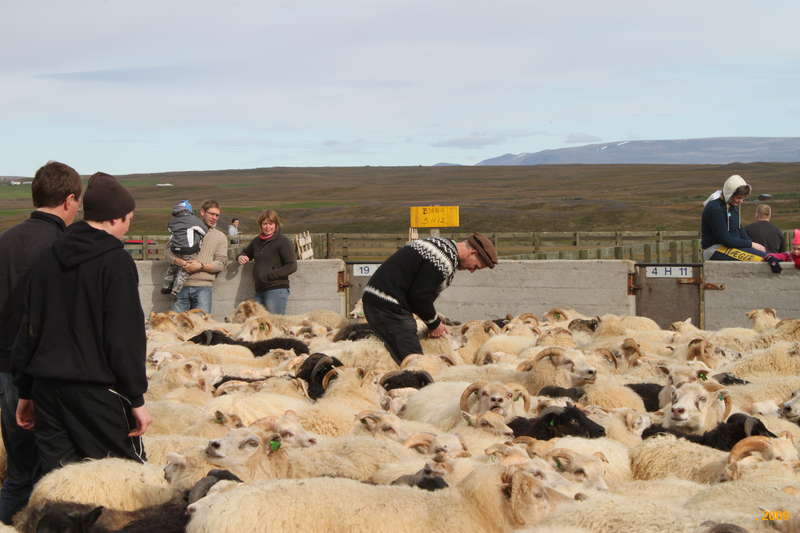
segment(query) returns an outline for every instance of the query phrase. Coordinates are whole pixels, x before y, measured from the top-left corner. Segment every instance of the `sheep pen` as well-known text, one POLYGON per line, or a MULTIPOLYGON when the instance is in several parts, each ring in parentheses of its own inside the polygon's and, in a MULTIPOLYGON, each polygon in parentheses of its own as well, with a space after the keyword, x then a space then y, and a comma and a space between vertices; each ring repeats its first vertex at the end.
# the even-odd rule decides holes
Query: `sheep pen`
MULTIPOLYGON (((761 319, 734 344, 729 327, 727 346, 738 346, 735 360, 714 348, 722 343, 720 332, 692 329, 660 330, 649 318, 611 315, 587 316, 575 309, 557 308, 539 318, 528 312, 499 324, 487 319, 447 326, 449 343, 423 343, 423 353, 410 356, 401 368, 377 340, 349 340, 340 330, 359 324, 328 310, 277 318, 252 301, 246 301, 222 323, 196 313, 153 313, 148 328, 148 404, 156 421, 144 439, 148 464, 111 459, 70 464, 45 476, 36 485, 29 505, 15 516, 16 531, 37 531, 37 518, 55 502, 86 506, 96 517, 119 512, 145 512, 172 504, 187 520, 185 531, 402 531, 574 531, 597 532, 638 531, 772 531, 795 526, 800 512, 800 344, 784 335, 788 322, 761 319), (256 330, 282 342, 258 356, 245 346, 256 330), (222 342, 209 347, 197 343, 212 337, 222 342), (698 346, 712 355, 695 358, 698 346)), ((766 311, 753 310, 751 317, 767 317, 766 311)))

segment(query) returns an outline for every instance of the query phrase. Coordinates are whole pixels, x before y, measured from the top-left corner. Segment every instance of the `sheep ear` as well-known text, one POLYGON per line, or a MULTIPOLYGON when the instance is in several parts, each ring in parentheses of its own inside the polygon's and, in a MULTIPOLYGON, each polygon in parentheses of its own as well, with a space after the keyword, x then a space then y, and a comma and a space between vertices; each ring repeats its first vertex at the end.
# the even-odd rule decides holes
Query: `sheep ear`
POLYGON ((88 531, 92 529, 92 527, 99 518, 104 509, 101 505, 87 512, 82 513, 79 511, 72 512, 67 515, 74 527, 77 526, 80 531, 88 531))
POLYGON ((362 368, 357 368, 356 371, 357 375, 359 379, 364 379, 364 378, 366 375, 366 370, 362 368))
POLYGON ((182 466, 186 466, 187 462, 187 458, 183 455, 179 453, 175 452, 169 452, 166 457, 167 464, 182 466))
POLYGON ((510 476, 510 482, 507 489, 504 487, 504 492, 509 498, 510 511, 514 523, 518 526, 523 526, 527 524, 527 511, 529 510, 534 498, 534 492, 540 487, 538 483, 532 475, 520 470, 516 470, 510 476))
POLYGON ((468 424, 469 425, 475 427, 477 426, 477 416, 470 413, 462 410, 461 413, 462 417, 468 424))
POLYGON ((373 430, 376 428, 379 421, 379 417, 375 414, 371 412, 364 412, 357 415, 358 420, 369 430, 373 430))
POLYGON ((602 452, 598 451, 596 452, 594 452, 593 455, 594 456, 602 461, 606 463, 610 463, 609 462, 607 458, 602 452))

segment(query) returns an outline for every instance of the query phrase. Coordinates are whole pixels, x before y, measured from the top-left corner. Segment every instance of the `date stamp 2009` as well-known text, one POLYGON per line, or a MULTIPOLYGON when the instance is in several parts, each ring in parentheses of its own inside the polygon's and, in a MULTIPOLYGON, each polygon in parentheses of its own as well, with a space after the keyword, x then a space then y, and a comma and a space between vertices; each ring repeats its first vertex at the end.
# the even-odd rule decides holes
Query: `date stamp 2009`
POLYGON ((756 520, 770 521, 787 520, 791 520, 791 514, 789 510, 771 510, 761 509, 762 512, 761 516, 757 517, 756 520))

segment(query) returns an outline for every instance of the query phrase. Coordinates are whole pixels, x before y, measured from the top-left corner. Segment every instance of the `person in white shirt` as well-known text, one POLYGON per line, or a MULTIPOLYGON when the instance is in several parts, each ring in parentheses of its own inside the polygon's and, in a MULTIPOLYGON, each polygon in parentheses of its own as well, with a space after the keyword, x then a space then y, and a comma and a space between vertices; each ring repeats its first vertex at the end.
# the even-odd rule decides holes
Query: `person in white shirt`
POLYGON ((240 223, 240 218, 233 217, 230 224, 228 227, 228 233, 231 244, 239 244, 240 240, 239 235, 239 230, 238 230, 240 223))

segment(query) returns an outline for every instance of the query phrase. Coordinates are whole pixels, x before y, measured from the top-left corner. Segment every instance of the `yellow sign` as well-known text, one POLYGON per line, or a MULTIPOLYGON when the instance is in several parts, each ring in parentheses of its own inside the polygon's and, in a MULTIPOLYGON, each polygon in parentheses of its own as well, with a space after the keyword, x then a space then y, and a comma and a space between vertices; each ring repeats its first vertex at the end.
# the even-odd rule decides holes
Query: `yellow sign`
POLYGON ((410 226, 416 228, 426 228, 455 227, 459 226, 459 206, 416 206, 410 208, 410 226))

